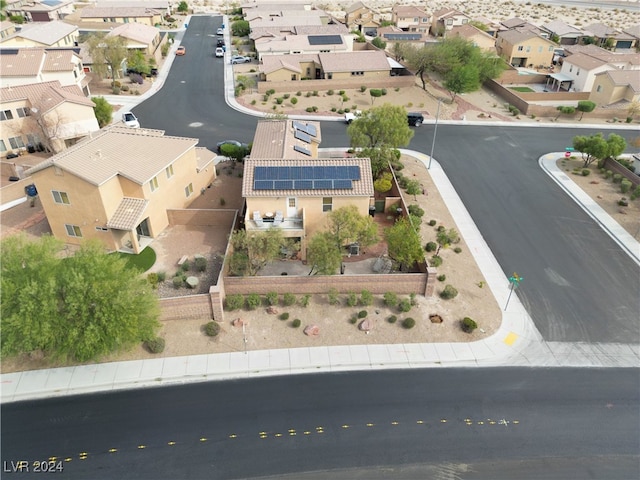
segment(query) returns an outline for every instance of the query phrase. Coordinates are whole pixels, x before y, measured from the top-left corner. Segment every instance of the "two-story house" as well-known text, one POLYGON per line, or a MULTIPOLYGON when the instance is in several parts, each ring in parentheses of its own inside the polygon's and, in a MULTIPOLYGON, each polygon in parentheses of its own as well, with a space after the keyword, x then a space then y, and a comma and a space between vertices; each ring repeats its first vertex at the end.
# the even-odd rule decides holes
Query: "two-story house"
POLYGON ((27 149, 49 150, 55 152, 60 152, 91 134, 100 130, 94 111, 95 104, 84 95, 76 85, 62 86, 58 80, 21 86, 11 86, 0 89, 0 154, 5 155, 27 149))
POLYGON ((85 7, 80 11, 80 22, 124 23, 140 23, 150 26, 154 26, 161 23, 166 10, 157 8, 133 6, 122 6, 85 7))
POLYGON ((455 26, 467 24, 470 20, 468 16, 454 9, 448 8, 444 8, 433 12, 430 30, 431 35, 436 36, 443 36, 455 26))
POLYGON ((307 122, 287 120, 265 120, 259 122, 255 132, 251 157, 245 161, 244 168, 242 194, 246 202, 245 227, 248 233, 263 231, 269 228, 281 228, 285 237, 299 241, 301 258, 306 259, 307 240, 326 227, 327 213, 348 205, 355 205, 361 215, 367 215, 374 193, 370 161, 366 158, 342 158, 322 159, 317 157, 317 148, 320 141, 320 122, 307 122))
POLYGON ((429 14, 421 8, 415 6, 399 5, 394 5, 392 12, 392 20, 397 27, 404 31, 428 34, 431 24, 431 15, 429 14))
POLYGON ((384 19, 383 15, 377 10, 365 5, 363 2, 359 1, 346 8, 345 23, 350 31, 356 31, 368 36, 377 36, 377 31, 384 19))
POLYGON ((170 224, 167 210, 186 208, 215 178, 214 153, 204 148, 196 147, 199 139, 167 136, 162 131, 114 126, 103 130, 71 148, 50 158, 27 171, 32 177, 54 236, 76 246, 85 239, 98 239, 108 250, 138 253, 170 224))
POLYGON ((474 45, 487 52, 496 53, 495 43, 496 39, 490 35, 470 24, 466 24, 459 26, 454 26, 447 35, 447 38, 460 37, 470 42, 474 45))
POLYGON ((634 102, 640 102, 640 75, 638 71, 626 70, 608 70, 595 75, 594 84, 589 99, 600 106, 606 106, 614 104, 621 104, 628 105, 634 102))
POLYGON ((496 49, 499 55, 503 58, 511 65, 518 67, 524 67, 533 68, 539 66, 548 66, 552 64, 556 44, 549 40, 541 37, 533 31, 527 30, 522 31, 515 29, 499 32, 496 43, 496 49))
POLYGON ((595 45, 615 51, 621 49, 630 49, 635 47, 637 42, 635 37, 616 28, 611 27, 603 23, 595 23, 584 27, 585 37, 590 37, 595 45))
POLYGON ((541 29, 545 31, 549 34, 549 38, 557 38, 557 42, 561 45, 575 45, 580 43, 585 35, 583 31, 579 28, 559 20, 555 20, 541 26, 541 29))
POLYGON ((5 47, 62 47, 60 48, 77 46, 79 31, 77 27, 61 21, 54 21, 50 22, 41 22, 24 25, 12 34, 5 37, 0 40, 0 46, 5 47))
POLYGON ((161 51, 160 47, 164 41, 168 40, 165 37, 161 36, 160 31, 157 27, 147 25, 140 23, 128 23, 116 27, 109 31, 108 36, 115 36, 124 38, 126 42, 128 50, 137 50, 141 52, 147 57, 154 57, 158 63, 161 59, 161 51))

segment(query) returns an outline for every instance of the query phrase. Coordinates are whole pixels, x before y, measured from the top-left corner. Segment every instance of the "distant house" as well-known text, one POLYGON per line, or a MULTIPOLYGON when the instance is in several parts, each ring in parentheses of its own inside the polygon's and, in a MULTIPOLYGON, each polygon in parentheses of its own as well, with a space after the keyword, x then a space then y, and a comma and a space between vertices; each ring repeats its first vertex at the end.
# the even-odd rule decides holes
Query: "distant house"
POLYGON ((408 43, 406 42, 424 44, 428 38, 428 33, 405 31, 395 26, 388 26, 386 27, 382 27, 378 29, 378 36, 388 43, 408 43))
POLYGON ((431 25, 431 15, 426 12, 421 8, 414 6, 394 5, 392 12, 392 20, 396 27, 404 31, 411 32, 428 33, 431 25))
POLYGON ((32 48, 0 49, 0 70, 2 74, 2 86, 17 86, 52 81, 59 81, 62 86, 74 85, 80 89, 85 96, 90 96, 89 81, 86 77, 81 59, 78 53, 79 48, 63 48, 65 49, 30 47, 32 48))
POLYGON ((640 75, 637 71, 623 70, 608 70, 595 75, 594 84, 589 99, 598 105, 603 106, 608 106, 614 104, 627 104, 640 101, 640 75))
POLYGON ((264 1, 260 2, 254 1, 245 2, 240 4, 243 15, 246 15, 258 11, 276 11, 289 10, 287 11, 296 10, 311 10, 313 7, 311 2, 289 0, 291 1, 264 1))
POLYGON ((507 28, 501 25, 499 22, 481 16, 479 17, 475 17, 469 22, 471 23, 482 26, 482 30, 486 33, 495 38, 500 31, 507 30, 507 28))
POLYGON ((497 39, 470 24, 466 24, 459 26, 454 26, 447 35, 447 38, 460 37, 470 42, 474 45, 485 51, 495 53, 496 51, 495 44, 497 39))
POLYGON ((455 26, 467 24, 470 20, 468 16, 454 9, 448 8, 444 8, 433 12, 430 31, 432 36, 443 36, 455 26))
POLYGON ((594 44, 601 47, 605 47, 614 51, 620 49, 630 49, 636 46, 637 40, 634 36, 602 23, 595 23, 584 27, 585 36, 592 39, 594 44))
POLYGON ((274 39, 270 41, 258 42, 255 46, 258 57, 258 59, 262 59, 266 56, 272 55, 293 54, 326 53, 349 52, 353 50, 353 34, 345 35, 287 35, 282 40, 274 39))
POLYGON ((62 86, 58 80, 21 86, 8 86, 0 89, 0 123, 1 127, 0 154, 16 153, 29 147, 52 150, 56 152, 60 152, 73 145, 85 137, 99 130, 92 101, 84 96, 76 85, 62 86))
POLYGON ((549 38, 553 37, 557 37, 559 45, 573 45, 581 43, 581 41, 585 34, 581 29, 558 20, 545 24, 540 28, 549 34, 549 38))
POLYGON ((346 9, 345 22, 350 31, 357 31, 365 35, 373 36, 377 36, 377 29, 381 26, 381 22, 385 19, 379 11, 368 6, 359 1, 354 3, 346 9))
POLYGON ((80 12, 80 18, 81 22, 126 23, 139 23, 151 26, 162 23, 162 17, 166 12, 161 9, 145 7, 113 6, 93 7, 84 7, 80 12))
MULTIPOLYGON (((41 1, 37 1, 21 6, 18 14, 24 16, 30 22, 47 22, 59 20, 63 20, 67 16, 74 12, 74 0, 43 0, 41 1)), ((18 12, 12 11, 12 15, 18 12)))
POLYGON ((128 50, 137 50, 149 57, 154 57, 157 61, 161 61, 161 53, 160 48, 163 42, 166 37, 161 36, 159 28, 139 23, 127 23, 129 24, 120 25, 112 29, 107 35, 120 37, 125 39, 128 50))
POLYGON ((18 30, 0 40, 0 47, 72 47, 77 46, 79 32, 77 27, 61 21, 54 21, 50 22, 41 22, 24 25, 18 30))
POLYGON ((594 45, 573 45, 565 48, 565 51, 568 55, 564 60, 561 71, 567 78, 571 78, 574 83, 575 91, 592 92, 596 76, 605 71, 613 70, 634 71, 636 75, 640 76, 640 56, 633 53, 614 53, 594 45))
POLYGON ((337 23, 325 25, 290 25, 279 27, 274 26, 266 27, 260 27, 252 29, 248 37, 256 43, 269 42, 273 40, 283 40, 286 36, 297 35, 351 35, 345 25, 337 23))
POLYGON ((631 37, 635 38, 635 45, 640 45, 640 24, 623 29, 623 33, 624 33, 631 36, 631 37))
POLYGON ((290 20, 292 24, 306 24, 307 19, 313 19, 312 24, 325 25, 331 23, 331 16, 323 10, 317 9, 287 9, 276 10, 268 9, 248 10, 245 16, 245 20, 257 27, 263 26, 265 22, 275 21, 286 18, 290 20))
POLYGON ((317 147, 320 141, 320 123, 287 120, 263 121, 258 122, 251 156, 244 164, 242 195, 246 202, 245 227, 248 233, 263 231, 270 228, 280 228, 284 236, 299 241, 302 260, 306 259, 307 241, 315 234, 327 226, 326 216, 329 212, 350 205, 355 205, 361 215, 367 215, 374 194, 370 160, 366 158, 321 159, 317 157, 317 147))
POLYGON ((552 64, 556 44, 549 40, 541 37, 535 33, 527 30, 523 31, 514 29, 500 32, 497 37, 496 48, 499 55, 503 58, 511 65, 518 67, 526 67, 531 68, 539 66, 548 66, 552 64))
POLYGON ((32 176, 53 235, 67 243, 76 245, 86 239, 98 239, 108 250, 138 253, 153 241, 169 224, 167 210, 186 208, 215 178, 214 153, 206 149, 196 147, 199 139, 167 136, 162 131, 112 126, 87 139, 64 152, 54 156, 27 171, 32 176))
POLYGON ((11 22, 7 21, 1 21, 0 24, 0 42, 1 44, 2 40, 8 37, 13 34, 17 31, 16 26, 16 25, 11 22))

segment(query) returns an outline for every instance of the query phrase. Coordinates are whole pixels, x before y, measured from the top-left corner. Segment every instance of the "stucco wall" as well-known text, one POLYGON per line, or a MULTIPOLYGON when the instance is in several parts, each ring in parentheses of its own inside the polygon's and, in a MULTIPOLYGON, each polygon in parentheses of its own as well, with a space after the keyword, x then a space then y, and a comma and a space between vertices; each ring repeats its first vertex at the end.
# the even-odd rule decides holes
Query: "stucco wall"
POLYGON ((290 81, 264 81, 258 82, 258 93, 265 93, 268 89, 273 89, 280 93, 302 91, 302 92, 318 90, 319 91, 347 89, 356 89, 363 85, 367 86, 367 88, 394 88, 409 87, 415 85, 415 78, 413 75, 401 76, 390 76, 387 71, 387 76, 373 78, 357 77, 350 77, 346 79, 320 80, 290 81))

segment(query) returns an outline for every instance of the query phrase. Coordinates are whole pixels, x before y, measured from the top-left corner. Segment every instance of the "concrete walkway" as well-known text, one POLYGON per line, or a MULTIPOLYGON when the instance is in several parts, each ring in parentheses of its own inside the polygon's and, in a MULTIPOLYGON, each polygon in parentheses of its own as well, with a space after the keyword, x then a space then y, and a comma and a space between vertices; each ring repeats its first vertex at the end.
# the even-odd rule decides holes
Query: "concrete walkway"
MULTIPOLYGON (((537 366, 613 366, 636 367, 640 364, 640 345, 545 342, 516 295, 509 296, 510 284, 469 214, 438 162, 433 158, 430 171, 433 180, 486 279, 488 286, 504 310, 501 327, 493 336, 476 342, 341 346, 270 350, 201 355, 110 363, 12 373, 0 376, 1 402, 6 402, 85 393, 157 386, 214 380, 304 373, 401 368, 496 366, 518 365, 537 366)), ((547 154, 540 159, 539 164, 565 191, 607 231, 636 262, 640 261, 640 245, 555 165, 555 160, 565 152, 547 154)), ((235 102, 233 95, 232 69, 226 57, 225 87, 227 103, 239 112, 246 110, 235 102)), ((167 61, 153 90, 140 97, 114 97, 116 104, 123 98, 139 103, 159 89, 171 64, 167 61)), ((403 150, 404 154, 413 156, 428 165, 429 157, 419 152, 403 150)))

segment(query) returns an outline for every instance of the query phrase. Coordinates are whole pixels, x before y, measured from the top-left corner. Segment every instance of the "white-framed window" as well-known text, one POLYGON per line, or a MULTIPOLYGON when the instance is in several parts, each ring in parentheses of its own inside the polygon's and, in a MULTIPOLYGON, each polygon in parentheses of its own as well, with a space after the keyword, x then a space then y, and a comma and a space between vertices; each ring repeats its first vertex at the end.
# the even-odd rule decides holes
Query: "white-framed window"
POLYGON ((468 19, 462 19, 462 23, 463 25, 468 23, 468 19))
POLYGON ((2 110, 4 111, 0 111, 0 121, 8 120, 12 120, 13 119, 13 115, 11 111, 12 110, 2 110))
POLYGON ((531 46, 527 46, 527 47, 526 51, 529 52, 531 51, 531 46))
POLYGON ((580 69, 578 68, 576 72, 576 76, 579 76, 580 74, 580 69))
POLYGON ((154 177, 150 180, 149 185, 150 183, 150 188, 152 192, 158 189, 158 181, 157 177, 154 177))
POLYGON ((554 50, 554 47, 553 46, 549 46, 548 49, 549 53, 550 52, 554 50))
POLYGON ((15 149, 24 148, 25 146, 24 142, 21 136, 17 136, 15 137, 10 137, 9 140, 12 149, 15 149))
POLYGON ((95 229, 96 231, 107 232, 108 232, 109 229, 106 227, 100 226, 96 226, 95 229))
POLYGON ((573 70, 573 66, 571 65, 570 65, 569 70, 570 74, 573 70))
POLYGON ((16 109, 19 118, 23 118, 30 115, 30 111, 28 108, 22 107, 20 107, 16 109))
POLYGON ((351 75, 354 76, 360 76, 364 75, 364 71, 354 71, 356 72, 351 72, 351 75))
POLYGON ((446 25, 453 25, 453 19, 447 19, 446 21, 446 25))
POLYGON ((538 51, 540 53, 544 52, 543 51, 543 46, 539 46, 538 51))
POLYGON ((1 140, 0 138, 0 152, 4 152, 7 151, 6 146, 4 140, 1 140))
POLYGON ((82 237, 82 233, 80 227, 76 225, 65 224, 65 228, 67 232, 68 235, 74 237, 82 237))
POLYGON ((52 193, 54 199, 54 203, 70 205, 70 201, 67 193, 65 192, 57 191, 53 190, 52 193))
POLYGON ((332 197, 323 197, 322 201, 323 205, 322 208, 323 208, 323 212, 328 212, 332 211, 332 197))
POLYGON ((191 182, 189 185, 185 187, 185 194, 187 198, 193 194, 193 187, 191 182))
POLYGON ((165 170, 167 178, 169 179, 170 178, 174 175, 173 165, 169 165, 165 170))

